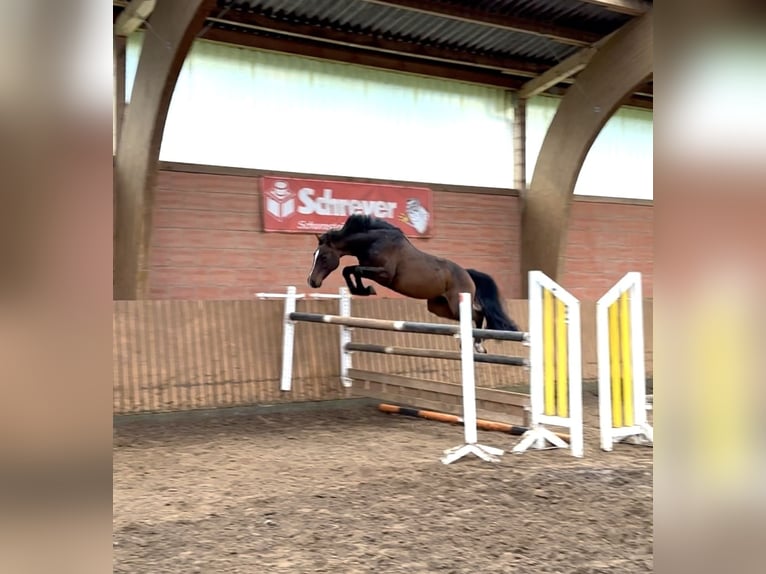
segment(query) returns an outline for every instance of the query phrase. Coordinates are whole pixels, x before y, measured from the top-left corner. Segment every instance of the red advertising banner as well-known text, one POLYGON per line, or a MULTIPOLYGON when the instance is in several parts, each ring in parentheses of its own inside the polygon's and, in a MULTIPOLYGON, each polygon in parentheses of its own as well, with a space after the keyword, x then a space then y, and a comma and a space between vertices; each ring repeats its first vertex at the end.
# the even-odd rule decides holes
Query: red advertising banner
POLYGON ((262 186, 264 231, 271 232, 303 233, 320 234, 328 230, 342 226, 348 216, 357 213, 370 215, 387 221, 399 227, 406 235, 416 237, 427 237, 431 235, 433 224, 432 193, 429 188, 289 178, 261 177, 262 186))

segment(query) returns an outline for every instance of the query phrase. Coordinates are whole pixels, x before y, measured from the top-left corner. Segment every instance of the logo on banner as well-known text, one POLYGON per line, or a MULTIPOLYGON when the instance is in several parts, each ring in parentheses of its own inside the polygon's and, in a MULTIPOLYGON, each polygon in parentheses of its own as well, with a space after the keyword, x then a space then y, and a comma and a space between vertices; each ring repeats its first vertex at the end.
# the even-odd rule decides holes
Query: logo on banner
POLYGON ((281 222, 286 220, 293 216, 296 210, 295 201, 295 194, 291 192, 288 185, 285 181, 278 180, 273 183, 272 188, 266 192, 266 203, 267 211, 276 219, 281 222))
POLYGON ((430 219, 430 214, 426 208, 421 203, 417 198, 411 198, 406 201, 405 213, 400 216, 400 220, 404 223, 412 227, 420 234, 424 234, 428 228, 428 224, 430 219))
POLYGON ((408 236, 427 237, 432 233, 433 221, 433 209, 430 189, 425 188, 363 183, 330 181, 264 176, 262 180, 262 206, 264 217, 264 231, 273 231, 293 233, 320 233, 342 226, 349 215, 362 214, 386 220, 399 228, 408 236))

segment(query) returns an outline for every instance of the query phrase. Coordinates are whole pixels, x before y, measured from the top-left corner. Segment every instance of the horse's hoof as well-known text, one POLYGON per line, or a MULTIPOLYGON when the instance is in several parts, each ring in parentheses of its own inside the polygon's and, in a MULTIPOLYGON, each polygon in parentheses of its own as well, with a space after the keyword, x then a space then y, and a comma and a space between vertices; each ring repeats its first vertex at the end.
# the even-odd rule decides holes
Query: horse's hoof
POLYGON ((368 286, 366 289, 366 294, 369 295, 376 295, 376 291, 373 286, 368 286))
POLYGON ((474 346, 475 352, 481 354, 487 354, 488 352, 485 347, 481 344, 476 343, 474 346))

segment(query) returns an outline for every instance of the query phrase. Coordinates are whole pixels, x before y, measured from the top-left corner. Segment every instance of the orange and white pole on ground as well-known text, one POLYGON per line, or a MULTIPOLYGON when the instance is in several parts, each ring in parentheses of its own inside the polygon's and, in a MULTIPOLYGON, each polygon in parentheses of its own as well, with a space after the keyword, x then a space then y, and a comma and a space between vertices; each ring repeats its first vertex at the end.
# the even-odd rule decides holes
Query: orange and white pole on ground
MULTIPOLYGON (((457 424, 461 425, 465 422, 460 416, 433 411, 389 404, 385 403, 378 404, 378 410, 388 414, 397 414, 406 416, 415 417, 451 424, 457 424)), ((486 420, 482 419, 477 419, 476 421, 478 430, 501 432, 516 436, 521 436, 530 429, 529 428, 512 424, 486 420)), ((562 440, 569 441, 571 435, 562 433, 556 433, 562 440)))

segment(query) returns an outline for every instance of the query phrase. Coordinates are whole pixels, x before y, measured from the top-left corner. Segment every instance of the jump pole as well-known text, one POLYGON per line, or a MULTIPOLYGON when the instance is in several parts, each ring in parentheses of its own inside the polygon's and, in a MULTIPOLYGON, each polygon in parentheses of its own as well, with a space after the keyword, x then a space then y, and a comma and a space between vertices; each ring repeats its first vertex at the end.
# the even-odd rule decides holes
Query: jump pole
MULTIPOLYGON (((464 444, 445 450, 442 463, 449 464, 469 454, 473 454, 487 462, 497 462, 504 451, 499 448, 478 444, 474 359, 474 334, 483 338, 527 342, 527 333, 495 331, 473 328, 471 294, 460 293, 460 322, 457 328, 452 325, 356 318, 350 316, 350 298, 346 289, 341 288, 339 295, 319 295, 321 298, 340 298, 340 308, 338 316, 296 312, 296 300, 304 296, 297 294, 294 286, 289 286, 286 295, 262 293, 256 294, 261 298, 284 298, 283 365, 280 388, 284 391, 291 390, 292 371, 294 348, 294 326, 296 322, 312 322, 338 325, 340 329, 341 379, 344 386, 352 386, 348 372, 352 365, 351 360, 351 331, 355 327, 397 331, 458 336, 461 342, 460 361, 461 359, 464 444)), ((514 364, 521 359, 513 358, 514 364)))
MULTIPOLYGON (((439 422, 462 425, 464 421, 462 417, 455 415, 440 412, 382 403, 377 406, 379 411, 389 414, 397 414, 405 416, 416 417, 439 422)), ((501 432, 515 436, 521 436, 529 430, 527 427, 519 426, 501 422, 477 419, 477 428, 480 430, 501 432)), ((570 440, 570 435, 562 433, 554 433, 565 441, 570 440)))
POLYGON ((444 451, 444 456, 441 460, 443 464, 450 464, 469 454, 473 454, 488 462, 499 462, 498 457, 505 453, 502 449, 478 444, 474 361, 473 338, 472 311, 471 297, 469 293, 460 293, 459 308, 462 381, 462 389, 464 432, 464 444, 444 451))

